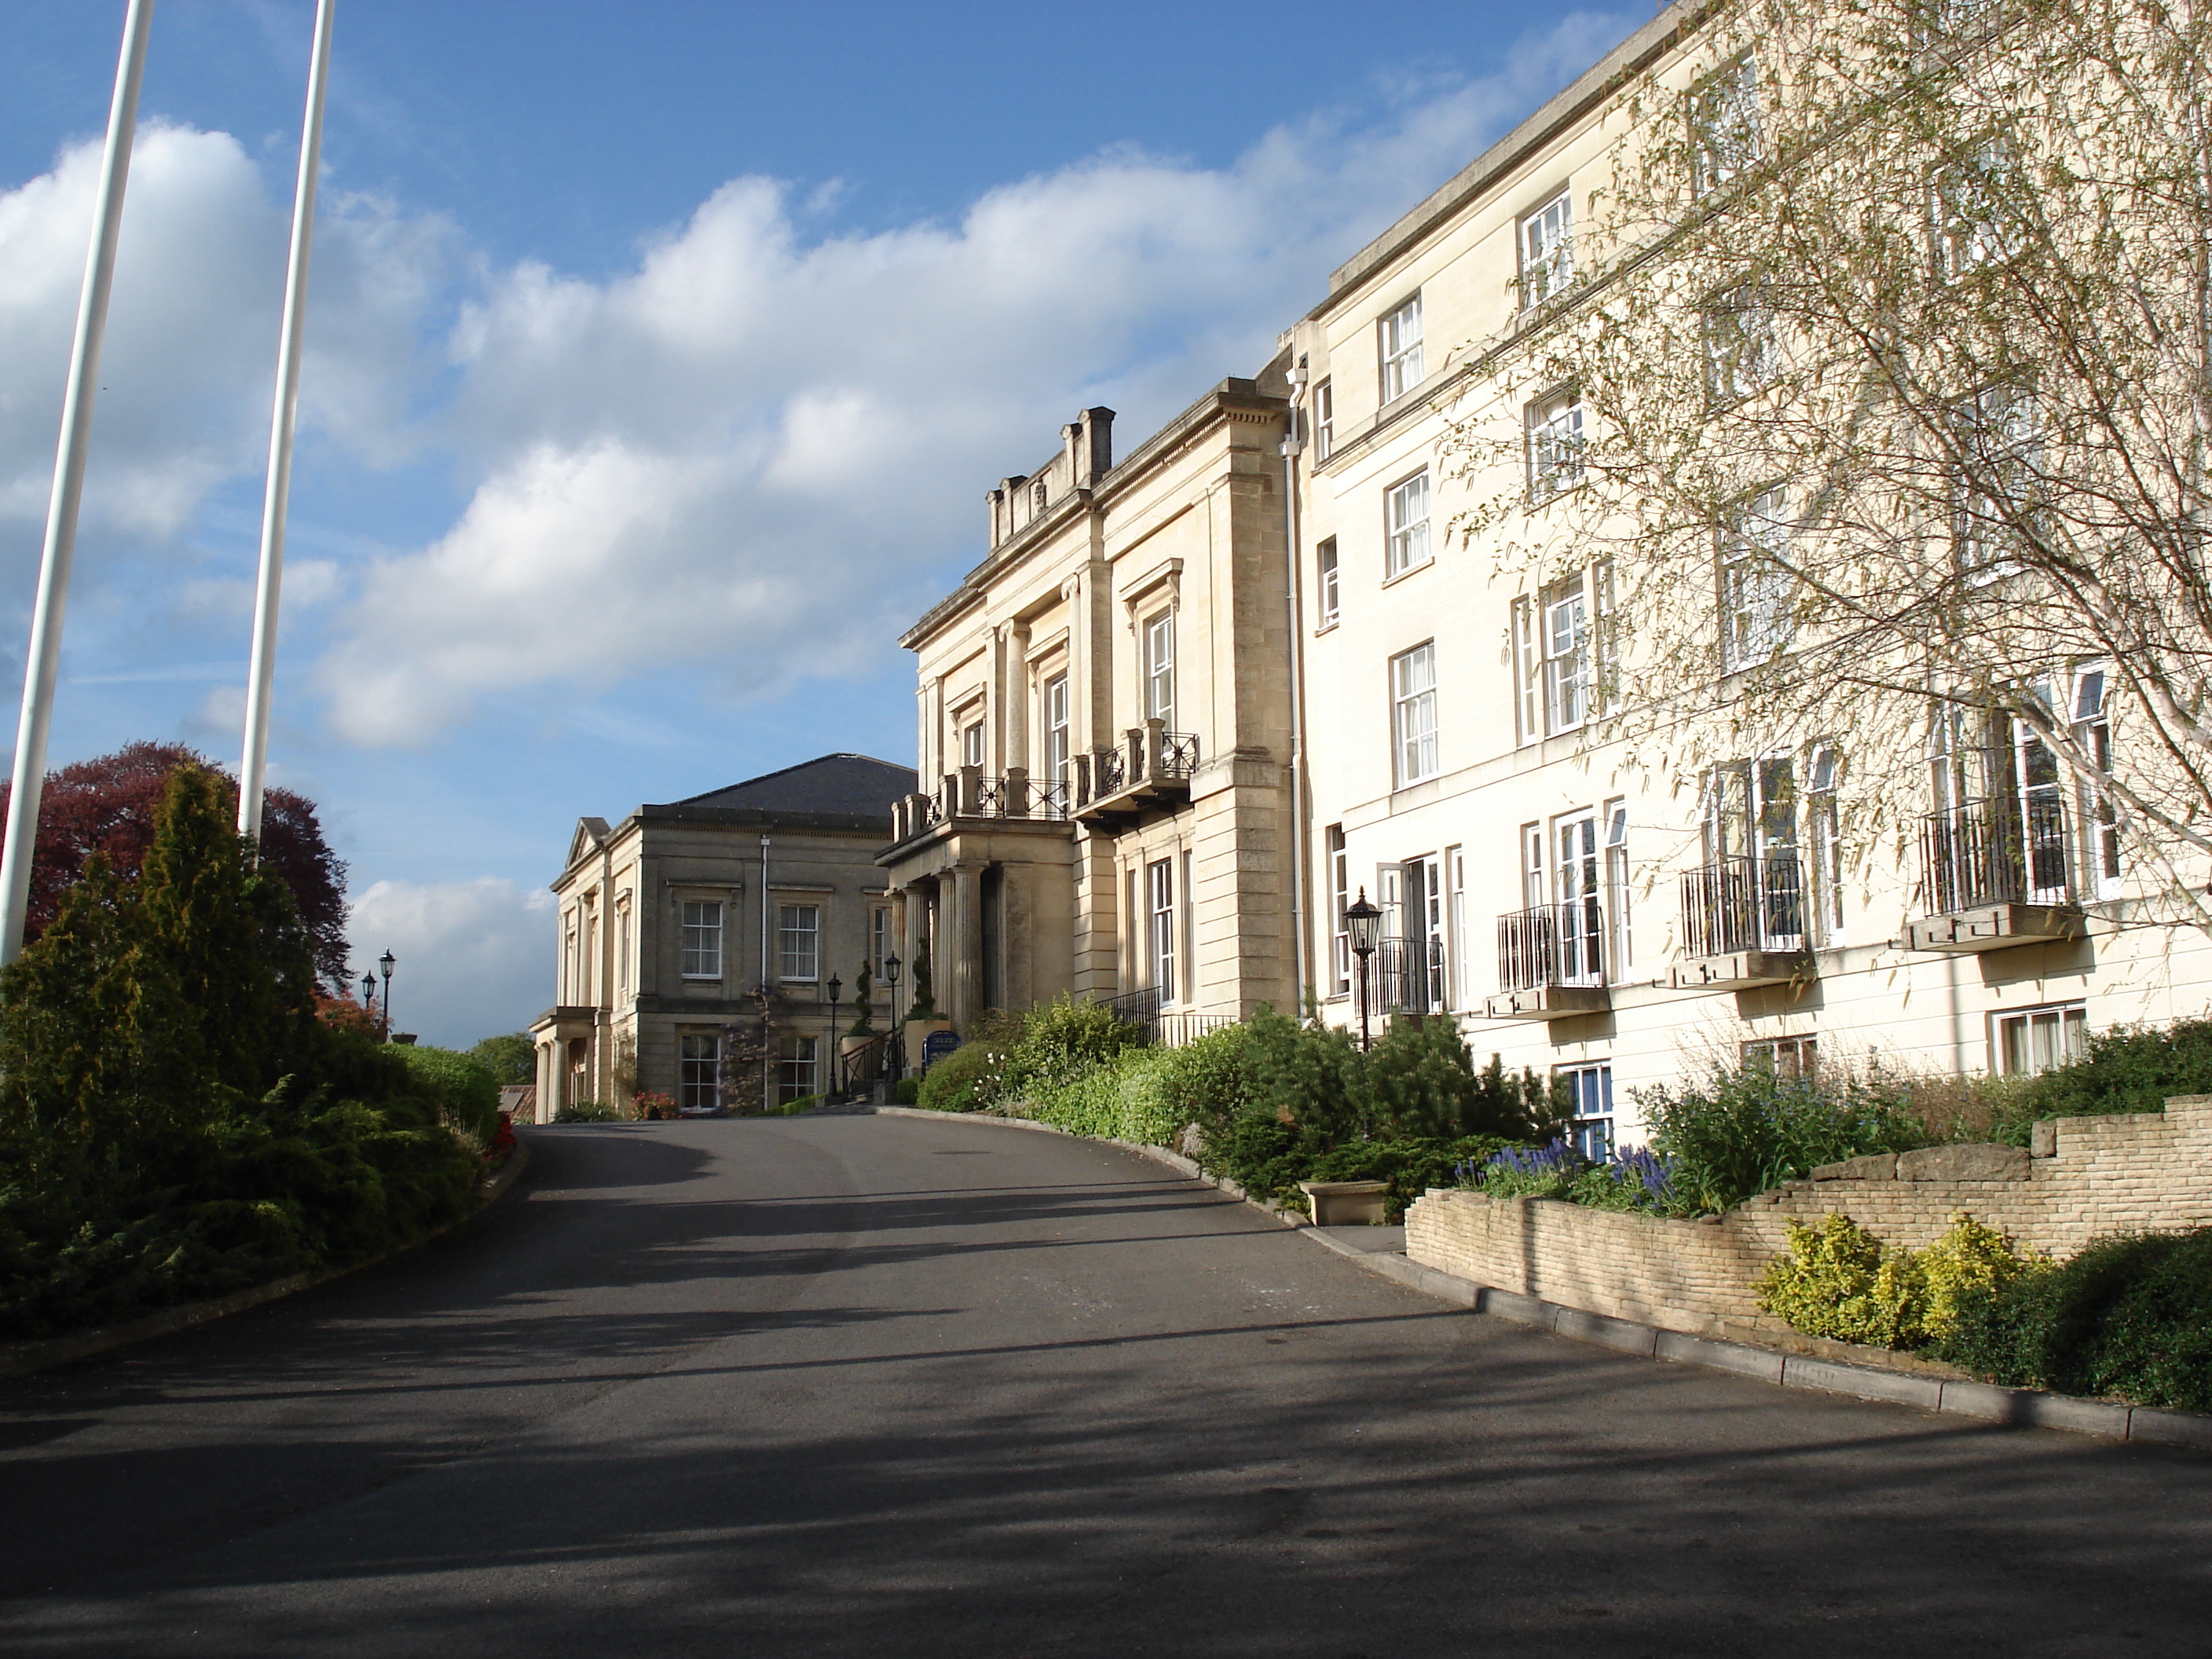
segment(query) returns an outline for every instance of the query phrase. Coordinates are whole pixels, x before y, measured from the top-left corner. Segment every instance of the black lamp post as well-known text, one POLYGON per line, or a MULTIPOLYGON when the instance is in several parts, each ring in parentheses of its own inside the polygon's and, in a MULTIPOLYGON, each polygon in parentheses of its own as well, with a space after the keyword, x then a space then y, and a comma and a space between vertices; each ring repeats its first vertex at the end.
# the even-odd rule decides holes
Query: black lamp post
POLYGON ((377 1006, 376 994, 376 981, 373 972, 365 972, 361 981, 364 1009, 374 1016, 377 1006))
POLYGON ((390 1038, 391 1024, 389 1016, 390 984, 396 964, 395 956, 388 950, 378 959, 383 981, 382 1039, 388 1042, 390 1038))
POLYGON ((894 1086, 902 1076, 903 1057, 903 1017, 898 1006, 897 989, 902 963, 895 952, 885 956, 883 966, 888 995, 890 1029, 887 1040, 889 1079, 894 1086))
POLYGON ((843 987, 838 977, 833 973, 826 986, 830 1003, 829 1050, 823 1060, 823 1074, 829 1084, 828 1093, 833 1100, 841 1091, 836 1066, 840 1044, 837 1019, 837 1009, 843 987))
POLYGON ((1370 1046, 1369 1012, 1369 962, 1378 943, 1378 931, 1383 911, 1366 900, 1363 885, 1354 903, 1346 908, 1345 918, 1351 949, 1358 960, 1358 987, 1362 1050, 1365 1051, 1370 1046))

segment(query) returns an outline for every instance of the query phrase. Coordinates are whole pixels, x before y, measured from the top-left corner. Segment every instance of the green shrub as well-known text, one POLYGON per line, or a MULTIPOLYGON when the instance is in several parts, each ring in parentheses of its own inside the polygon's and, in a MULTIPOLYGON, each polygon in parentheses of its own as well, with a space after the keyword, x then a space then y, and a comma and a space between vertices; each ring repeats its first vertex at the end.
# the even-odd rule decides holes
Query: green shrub
POLYGON ((394 1044, 391 1049, 407 1067, 423 1092, 434 1102, 448 1123, 488 1146, 496 1132, 501 1085, 491 1068, 471 1055, 446 1048, 414 1044, 394 1044))
POLYGON ((2184 1020, 2165 1029, 2124 1025, 2090 1035, 2082 1056, 2039 1074, 2029 1083, 2012 1138, 2017 1145, 2027 1145, 2027 1124, 2037 1118, 2160 1111, 2168 1096, 2212 1092, 2212 1020, 2184 1020))
POLYGON ((1866 1153, 1909 1151, 1929 1143, 1928 1131, 1896 1084, 1878 1073, 1832 1085, 1814 1078, 1779 1078, 1768 1066, 1715 1067, 1703 1084, 1675 1091, 1662 1086, 1637 1091, 1653 1152, 1668 1162, 1675 1188, 1692 1206, 1715 1213, 1790 1180, 1804 1178, 1819 1165, 1866 1153))
POLYGON ((0 1335, 33 1335, 106 1321, 396 1249, 468 1212, 481 1164, 441 1121, 441 1104, 395 1050, 315 1018, 313 944, 284 888, 233 830, 222 781, 190 766, 170 777, 138 880, 120 884, 94 859, 42 937, 0 975, 0 1335))
POLYGON ((1471 1135, 1446 1138, 1419 1137, 1353 1142, 1315 1157, 1308 1171, 1295 1179, 1318 1182, 1381 1180, 1389 1183, 1385 1195, 1386 1221, 1401 1221, 1406 1208, 1431 1188, 1450 1186, 1457 1166, 1486 1160, 1507 1144, 1496 1135, 1471 1135))
POLYGON ((1051 1086, 1109 1062, 1143 1042, 1143 1029, 1119 1018, 1108 1005, 1073 1000, 1064 992, 1051 1003, 1022 1016, 1010 1042, 1004 1042, 1006 1058, 999 1086, 1001 1097, 1020 1097, 1042 1086, 1051 1086))
POLYGON ((979 1110, 996 1098, 998 1077, 1004 1056, 984 1042, 970 1041, 935 1061, 921 1079, 915 1103, 926 1109, 956 1112, 979 1110))
POLYGON ((1829 1214, 1818 1230, 1790 1223, 1790 1250, 1771 1265, 1757 1287, 1758 1305, 1808 1334, 1843 1341, 1893 1347, 1910 1346, 1924 1337, 1925 1291, 1917 1262, 1909 1252, 1889 1250, 1844 1216, 1829 1214))
POLYGON ((555 1122, 606 1122, 623 1120, 625 1114, 613 1103, 599 1100, 567 1101, 556 1111, 555 1122))
POLYGON ((465 1052, 468 1057, 486 1066, 492 1073, 497 1083, 502 1085, 524 1085, 536 1081, 536 1044, 527 1034, 520 1032, 484 1037, 465 1052))
POLYGON ((911 1106, 917 1104, 921 1079, 918 1075, 909 1074, 896 1080, 891 1091, 896 1103, 911 1106))
POLYGON ((1996 1382, 2092 1395, 2115 1395, 2146 1405, 2201 1412, 2212 1411, 2212 1226, 2184 1233, 2125 1235, 2097 1242, 2062 1266, 2025 1272, 2004 1282, 1966 1286, 1959 1297, 1955 1327, 1936 1345, 1940 1358, 1996 1382))

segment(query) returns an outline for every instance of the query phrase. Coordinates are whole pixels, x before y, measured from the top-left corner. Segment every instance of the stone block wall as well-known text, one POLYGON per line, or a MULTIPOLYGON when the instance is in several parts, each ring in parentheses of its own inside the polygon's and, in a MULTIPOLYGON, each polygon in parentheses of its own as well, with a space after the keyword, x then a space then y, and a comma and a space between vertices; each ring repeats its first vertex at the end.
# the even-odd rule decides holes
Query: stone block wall
POLYGON ((1410 1260, 1483 1284, 1586 1310, 1697 1334, 1742 1337, 1780 1328, 1756 1308, 1753 1288, 1770 1262, 1786 1250, 1790 1222, 1815 1224, 1828 1213, 1844 1213, 1883 1242, 1917 1249, 1934 1242, 1961 1211, 2006 1232, 2020 1249, 2065 1256, 2106 1233, 2175 1230, 2212 1224, 2212 1096, 2169 1098, 2163 1113, 2052 1120, 2038 1125, 2031 1154, 2001 1146, 1943 1147, 1901 1156, 1854 1159, 1756 1198, 1719 1217, 1680 1220, 1599 1211, 1555 1200, 1494 1200, 1470 1191, 1432 1189, 1407 1212, 1407 1248, 1410 1260))

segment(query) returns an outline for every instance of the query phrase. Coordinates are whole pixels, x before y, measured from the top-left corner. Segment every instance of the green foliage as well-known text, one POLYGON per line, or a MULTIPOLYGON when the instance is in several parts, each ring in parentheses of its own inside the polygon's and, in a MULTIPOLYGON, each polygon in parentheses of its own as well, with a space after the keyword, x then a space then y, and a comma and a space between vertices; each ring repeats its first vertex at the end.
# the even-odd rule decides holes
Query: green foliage
POLYGON ((1789 1252, 1771 1264, 1757 1287, 1758 1304, 1805 1334, 1844 1341, 1893 1347, 1910 1346, 1924 1336, 1925 1292, 1914 1260, 1908 1252, 1888 1250, 1846 1217, 1830 1213, 1818 1230, 1790 1223, 1789 1252))
POLYGON ((392 1044, 392 1051, 412 1074, 422 1092, 433 1100, 447 1124, 488 1146, 497 1130, 500 1085, 492 1070, 471 1054, 437 1047, 392 1044))
POLYGON ((917 1103, 921 1079, 915 1075, 909 1074, 898 1079, 892 1088, 893 1097, 896 1103, 911 1106, 917 1103))
POLYGON ((1406 1207, 1429 1188, 1452 1185, 1455 1170, 1463 1164, 1485 1160, 1508 1144, 1498 1136, 1477 1134, 1447 1138, 1418 1137, 1352 1142, 1316 1157, 1308 1172, 1293 1179, 1318 1182, 1382 1180, 1389 1184, 1385 1197, 1387 1221, 1401 1221, 1406 1207))
POLYGON ((1049 1004, 1023 1015, 1006 1047, 1006 1060, 997 1084, 1000 1097, 1018 1098, 1041 1088, 1050 1089, 1088 1071, 1108 1064, 1143 1042, 1143 1029, 1120 1018, 1107 1004, 1077 1002, 1064 993, 1049 1004))
POLYGON ((932 1065, 921 1080, 915 1103, 927 1109, 957 1112, 978 1111, 996 1098, 996 1085, 1005 1054, 985 1042, 971 1039, 932 1065))
POLYGON ((1448 1019, 1394 1020, 1367 1058, 1368 1116, 1378 1130, 1392 1135, 1420 1138, 1486 1135, 1508 1139, 1543 1141, 1559 1133, 1571 1112, 1562 1091, 1553 1091, 1528 1069, 1517 1077, 1506 1073, 1498 1055, 1480 1073, 1455 1023, 1448 1019))
POLYGON ((561 1123, 586 1122, 604 1122, 622 1121, 626 1115, 614 1103, 599 1100, 568 1101, 556 1110, 554 1121, 561 1123))
POLYGON ((1866 1153, 1908 1151, 1929 1144, 1929 1132, 1899 1085, 1879 1073, 1832 1085, 1814 1078, 1779 1078, 1766 1066, 1716 1066, 1703 1084, 1675 1091, 1658 1086, 1637 1093, 1654 1152, 1669 1162, 1674 1188, 1695 1208, 1715 1213, 1790 1180, 1805 1178, 1815 1166, 1866 1153))
POLYGON ((1758 1286, 1759 1305, 1808 1334, 1896 1348, 1913 1348, 1952 1338, 1991 1294, 2038 1272, 2038 1264, 2016 1254, 2002 1233, 1959 1212, 1946 1234, 1922 1252, 1885 1247, 1846 1218, 1831 1213, 1818 1231, 1792 1223, 1790 1252, 1771 1264, 1758 1286))
POLYGON ((2212 1020, 2185 1020, 2166 1028, 2122 1026, 2091 1035, 2082 1056, 2036 1076, 2029 1084, 2008 1139, 2016 1145, 2027 1145, 2027 1124, 2037 1118, 2161 1111, 2166 1097, 2212 1092, 2212 1020))
POLYGON ((314 1018, 312 943, 283 884, 256 870, 249 845, 229 829, 228 799, 209 773, 187 768, 170 777, 138 881, 121 884, 94 858, 43 936, 0 976, 0 1334, 33 1334, 111 1319, 394 1249, 467 1212, 479 1164, 440 1120, 440 1104, 392 1051, 314 1018))
POLYGON ((854 988, 854 1019, 846 1034, 851 1036, 866 1036, 872 1034, 872 1011, 871 1004, 872 979, 870 965, 864 960, 855 976, 854 988))
POLYGON ((536 1048, 532 1039, 526 1033, 519 1032, 485 1037, 465 1051, 468 1057, 488 1068, 499 1085, 526 1085, 534 1082, 536 1076, 536 1048))
POLYGON ((2212 1411, 2212 1227, 2179 1234, 2120 1236, 2097 1242, 2062 1266, 2024 1272, 2008 1279, 1964 1287, 1959 1297, 1955 1327, 1936 1345, 1939 1358, 2000 1383, 2093 1395, 2114 1395, 2142 1404, 2201 1412, 2212 1411))

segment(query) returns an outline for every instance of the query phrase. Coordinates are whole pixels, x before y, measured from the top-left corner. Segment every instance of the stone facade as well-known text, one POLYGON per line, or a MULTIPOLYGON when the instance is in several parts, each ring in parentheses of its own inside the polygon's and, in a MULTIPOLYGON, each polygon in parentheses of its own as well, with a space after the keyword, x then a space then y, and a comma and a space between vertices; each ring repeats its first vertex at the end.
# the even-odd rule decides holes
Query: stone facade
MULTIPOLYGON (((726 1072, 738 1049, 757 1050, 763 1018, 769 1023, 763 1064, 770 1096, 813 1091, 823 1084, 840 1027, 851 1023, 859 969, 866 962, 878 987, 891 933, 890 905, 874 857, 890 830, 890 802, 912 788, 912 769, 859 756, 839 754, 674 804, 642 805, 614 827, 594 817, 579 821, 565 868, 552 886, 560 905, 556 1004, 530 1028, 538 1045, 537 1121, 550 1122, 568 1102, 598 1101, 624 1106, 634 1091, 663 1094, 696 1109, 761 1099, 763 1079, 726 1072), (842 981, 836 1013, 826 992, 832 976, 842 981)), ((884 989, 872 996, 879 1030, 890 1009, 884 989)))
POLYGON ((2037 1125, 2033 1154, 2000 1146, 1943 1147, 1904 1156, 1856 1159, 1753 1200, 1719 1217, 1685 1220, 1600 1211, 1559 1200, 1492 1199, 1473 1191, 1432 1189, 1407 1210, 1408 1258, 1473 1281, 1577 1309, 1698 1335, 1761 1338, 1787 1328, 1757 1309, 1753 1288, 1771 1261, 1788 1249, 1788 1225, 1843 1213, 1885 1243, 1921 1249, 1942 1235, 1960 1211, 2005 1232, 2021 1249, 2066 1257, 2100 1236, 2130 1231, 2174 1231, 2212 1224, 2212 1096, 2170 1098, 2162 1114, 2054 1119, 2037 1125))
POLYGON ((1291 839, 1285 499, 1280 447, 1287 410, 1280 377, 1225 380, 1122 460, 1113 459, 1110 410, 1086 410, 1064 430, 1062 448, 1033 474, 1009 477, 988 493, 988 556, 903 637, 918 660, 922 792, 898 805, 891 845, 881 854, 908 961, 928 939, 938 1007, 963 1031, 984 1008, 1024 1009, 1061 994, 1112 1000, 1174 1035, 1296 1000, 1284 854, 1291 839))

